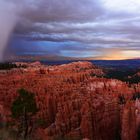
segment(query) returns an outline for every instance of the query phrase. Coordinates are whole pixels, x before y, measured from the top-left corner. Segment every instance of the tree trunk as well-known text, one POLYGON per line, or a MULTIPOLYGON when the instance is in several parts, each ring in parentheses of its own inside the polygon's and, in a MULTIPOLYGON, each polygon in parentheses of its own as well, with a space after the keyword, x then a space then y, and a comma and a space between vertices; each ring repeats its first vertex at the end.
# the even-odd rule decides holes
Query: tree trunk
POLYGON ((24 139, 26 139, 28 135, 28 118, 26 110, 26 108, 24 108, 24 139))

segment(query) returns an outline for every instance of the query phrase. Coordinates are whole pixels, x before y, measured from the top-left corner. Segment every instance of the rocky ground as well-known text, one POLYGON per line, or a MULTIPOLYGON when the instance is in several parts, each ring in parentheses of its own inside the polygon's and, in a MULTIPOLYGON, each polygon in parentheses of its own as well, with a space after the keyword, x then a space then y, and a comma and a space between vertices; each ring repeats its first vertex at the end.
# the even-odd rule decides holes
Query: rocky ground
POLYGON ((96 66, 89 62, 79 62, 74 62, 67 64, 52 66, 46 66, 42 65, 38 62, 30 63, 15 63, 19 68, 14 68, 10 70, 0 70, 0 106, 1 122, 9 123, 9 122, 13 121, 10 116, 11 112, 10 110, 12 103, 17 96, 17 89, 24 88, 34 93, 35 95, 37 106, 39 110, 35 118, 36 120, 40 120, 44 123, 35 125, 34 134, 35 138, 39 138, 42 140, 57 140, 69 138, 74 139, 105 140, 138 140, 139 133, 138 135, 140 120, 139 115, 139 111, 140 107, 138 98, 135 102, 134 95, 140 93, 140 83, 131 84, 115 79, 104 78, 106 74, 103 69, 96 66))

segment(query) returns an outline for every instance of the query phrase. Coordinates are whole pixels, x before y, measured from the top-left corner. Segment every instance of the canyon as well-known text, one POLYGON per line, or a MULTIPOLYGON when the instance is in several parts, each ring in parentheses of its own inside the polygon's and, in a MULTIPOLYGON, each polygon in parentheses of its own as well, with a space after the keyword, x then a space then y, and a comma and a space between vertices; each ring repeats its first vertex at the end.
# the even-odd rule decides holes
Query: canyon
MULTIPOLYGON (((108 78, 106 71, 102 68, 91 63, 87 61, 78 61, 60 65, 44 65, 39 62, 28 63, 24 62, 19 62, 13 63, 18 67, 7 70, 0 70, 0 122, 6 124, 17 121, 11 118, 11 106, 16 97, 18 96, 17 91, 22 88, 23 88, 35 94, 35 98, 37 105, 38 111, 34 118, 34 129, 32 135, 33 139, 50 140, 64 140, 68 138, 72 140, 139 140, 140 136, 139 132, 140 130, 140 104, 139 100, 140 92, 140 82, 130 83, 132 82, 117 80, 119 79, 108 78)), ((128 78, 133 79, 140 76, 139 72, 128 78)), ((12 125, 10 129, 15 129, 12 125)))

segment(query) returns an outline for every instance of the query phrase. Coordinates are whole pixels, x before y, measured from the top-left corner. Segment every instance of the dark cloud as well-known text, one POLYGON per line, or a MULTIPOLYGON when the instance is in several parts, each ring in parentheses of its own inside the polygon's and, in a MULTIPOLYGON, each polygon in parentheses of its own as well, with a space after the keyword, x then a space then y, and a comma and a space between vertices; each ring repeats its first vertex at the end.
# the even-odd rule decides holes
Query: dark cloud
MULTIPOLYGON (((51 53, 56 53, 61 54, 61 52, 68 54, 68 52, 75 52, 76 55, 79 51, 91 54, 92 51, 95 56, 95 53, 102 55, 105 51, 113 48, 122 51, 131 51, 139 50, 140 38, 140 19, 139 12, 137 12, 138 6, 134 7, 136 4, 140 7, 140 3, 131 4, 132 7, 126 7, 124 6, 130 4, 130 0, 123 2, 118 5, 118 1, 121 2, 120 0, 114 0, 114 3, 110 0, 64 0, 60 1, 56 0, 21 0, 23 1, 15 0, 7 0, 6 4, 9 3, 13 5, 12 11, 16 11, 16 15, 18 18, 16 22, 16 26, 14 30, 13 34, 24 40, 29 43, 27 46, 32 42, 36 43, 41 41, 44 42, 48 42, 57 43, 58 47, 49 51, 51 53), (62 42, 64 43, 75 42, 75 45, 70 43, 69 45, 60 46, 62 42)), ((16 45, 23 43, 22 47, 24 50, 15 48, 18 52, 28 50, 29 47, 24 47, 24 42, 19 43, 17 40, 16 45)), ((40 52, 40 46, 35 46, 39 48, 34 50, 40 52)), ((48 46, 46 44, 46 51, 48 46)))

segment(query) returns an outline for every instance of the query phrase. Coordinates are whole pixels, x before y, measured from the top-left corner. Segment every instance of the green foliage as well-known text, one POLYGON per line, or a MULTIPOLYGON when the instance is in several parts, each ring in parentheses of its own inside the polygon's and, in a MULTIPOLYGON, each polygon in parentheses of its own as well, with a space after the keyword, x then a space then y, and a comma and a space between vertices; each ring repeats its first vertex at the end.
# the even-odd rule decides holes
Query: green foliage
POLYGON ((25 139, 29 138, 28 137, 31 133, 30 129, 29 131, 29 126, 32 127, 33 127, 33 122, 31 125, 31 121, 33 114, 34 116, 37 111, 38 111, 37 108, 34 96, 34 94, 25 90, 26 89, 21 89, 18 91, 19 95, 15 101, 13 103, 11 109, 13 119, 14 117, 18 122, 19 120, 18 132, 17 136, 19 137, 20 136, 24 138, 25 139))
POLYGON ((12 112, 12 117, 14 118, 18 118, 24 115, 25 111, 26 111, 27 114, 33 115, 37 112, 37 108, 34 96, 34 94, 29 92, 24 89, 21 89, 18 91, 19 95, 15 101, 13 102, 11 110, 12 112))
POLYGON ((93 73, 90 74, 91 77, 95 77, 95 76, 99 78, 102 78, 103 76, 104 75, 100 75, 93 73))
POLYGON ((130 77, 129 82, 130 84, 137 83, 139 83, 140 81, 140 77, 138 76, 136 76, 131 78, 130 77))
POLYGON ((10 70, 14 68, 26 68, 28 66, 24 65, 21 65, 17 66, 16 64, 7 62, 5 63, 0 63, 0 70, 10 70))
POLYGON ((138 69, 134 70, 136 69, 126 69, 120 68, 122 69, 117 69, 113 68, 115 69, 108 69, 104 72, 107 74, 103 77, 110 79, 117 79, 122 81, 129 82, 131 84, 135 83, 139 83, 140 82, 140 78, 138 76, 134 76, 133 78, 134 73, 135 74, 140 70, 138 69), (132 78, 127 78, 130 77, 132 78))
POLYGON ((16 64, 8 63, 0 63, 0 70, 9 70, 13 68, 17 68, 16 64))

